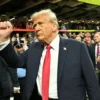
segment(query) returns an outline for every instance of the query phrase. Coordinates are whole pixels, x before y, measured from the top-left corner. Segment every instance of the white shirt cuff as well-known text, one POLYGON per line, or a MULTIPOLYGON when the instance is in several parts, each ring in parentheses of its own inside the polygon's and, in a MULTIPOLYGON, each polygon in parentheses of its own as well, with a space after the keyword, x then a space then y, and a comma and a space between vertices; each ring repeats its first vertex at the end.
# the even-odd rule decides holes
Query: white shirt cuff
POLYGON ((20 88, 20 86, 16 87, 13 87, 14 90, 19 90, 20 88))
POLYGON ((10 39, 2 43, 0 43, 0 51, 4 49, 10 42, 10 39))
POLYGON ((14 97, 10 97, 10 100, 14 100, 14 97))

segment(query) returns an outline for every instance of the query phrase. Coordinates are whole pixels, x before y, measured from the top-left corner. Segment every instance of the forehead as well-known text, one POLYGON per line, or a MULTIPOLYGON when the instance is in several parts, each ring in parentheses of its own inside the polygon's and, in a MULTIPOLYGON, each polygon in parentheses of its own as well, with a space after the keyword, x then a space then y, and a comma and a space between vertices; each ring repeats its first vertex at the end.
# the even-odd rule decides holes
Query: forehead
POLYGON ((49 21, 49 17, 46 15, 40 15, 35 18, 34 19, 33 23, 35 23, 43 21, 49 21))
POLYGON ((97 33, 93 36, 97 37, 95 36, 100 36, 100 33, 97 33))
POLYGON ((76 37, 76 39, 81 39, 81 37, 76 37))

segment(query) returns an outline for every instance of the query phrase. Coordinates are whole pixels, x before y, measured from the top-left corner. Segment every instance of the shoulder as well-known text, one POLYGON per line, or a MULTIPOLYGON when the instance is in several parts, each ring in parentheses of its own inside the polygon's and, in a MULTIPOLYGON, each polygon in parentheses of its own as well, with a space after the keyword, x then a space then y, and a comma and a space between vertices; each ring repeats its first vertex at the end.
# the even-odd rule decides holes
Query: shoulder
POLYGON ((35 43, 31 43, 29 47, 30 49, 33 48, 40 48, 44 46, 43 43, 39 42, 33 42, 35 43))
POLYGON ((4 59, 0 56, 0 64, 4 65, 8 66, 7 65, 4 59))

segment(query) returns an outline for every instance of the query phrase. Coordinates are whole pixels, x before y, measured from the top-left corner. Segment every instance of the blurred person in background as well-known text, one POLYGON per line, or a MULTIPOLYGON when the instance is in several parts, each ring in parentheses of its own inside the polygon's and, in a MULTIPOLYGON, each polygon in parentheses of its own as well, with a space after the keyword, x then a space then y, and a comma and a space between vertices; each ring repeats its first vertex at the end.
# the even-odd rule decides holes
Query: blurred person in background
POLYGON ((78 34, 75 38, 76 40, 81 41, 83 40, 81 38, 78 34))
POLYGON ((27 38, 28 44, 29 45, 34 42, 34 37, 30 34, 32 33, 29 33, 27 38))
MULTIPOLYGON (((14 100, 22 100, 22 95, 24 87, 26 75, 26 68, 17 68, 17 75, 20 86, 20 94, 18 93, 14 94, 14 100)), ((26 37, 22 37, 21 40, 21 46, 18 47, 17 44, 15 44, 13 45, 14 49, 16 52, 16 53, 21 54, 22 53, 28 49, 27 42, 27 41, 26 37)))
POLYGON ((62 37, 68 39, 67 33, 62 33, 62 37))
POLYGON ((39 42, 39 41, 35 35, 34 38, 34 42, 39 42))
POLYGON ((95 68, 98 79, 100 85, 100 32, 96 32, 95 31, 94 38, 95 43, 90 46, 89 50, 90 54, 94 67, 95 68))

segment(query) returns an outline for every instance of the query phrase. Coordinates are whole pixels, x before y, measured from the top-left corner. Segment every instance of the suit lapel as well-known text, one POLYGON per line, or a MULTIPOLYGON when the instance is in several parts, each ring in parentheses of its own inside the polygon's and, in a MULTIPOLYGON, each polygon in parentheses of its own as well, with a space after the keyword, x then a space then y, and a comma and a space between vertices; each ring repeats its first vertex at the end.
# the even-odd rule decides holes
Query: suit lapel
POLYGON ((65 45, 69 42, 68 41, 67 39, 60 38, 59 50, 59 54, 58 65, 58 71, 57 75, 58 73, 57 78, 57 86, 59 86, 62 74, 64 66, 64 65, 67 55, 68 50, 67 49, 67 45, 65 45))
POLYGON ((38 75, 37 74, 39 67, 41 57, 43 49, 43 45, 40 45, 33 47, 30 52, 30 56, 28 66, 30 67, 29 70, 30 68, 29 72, 32 77, 30 78, 34 78, 38 75), (33 74, 34 72, 34 76, 33 74))

